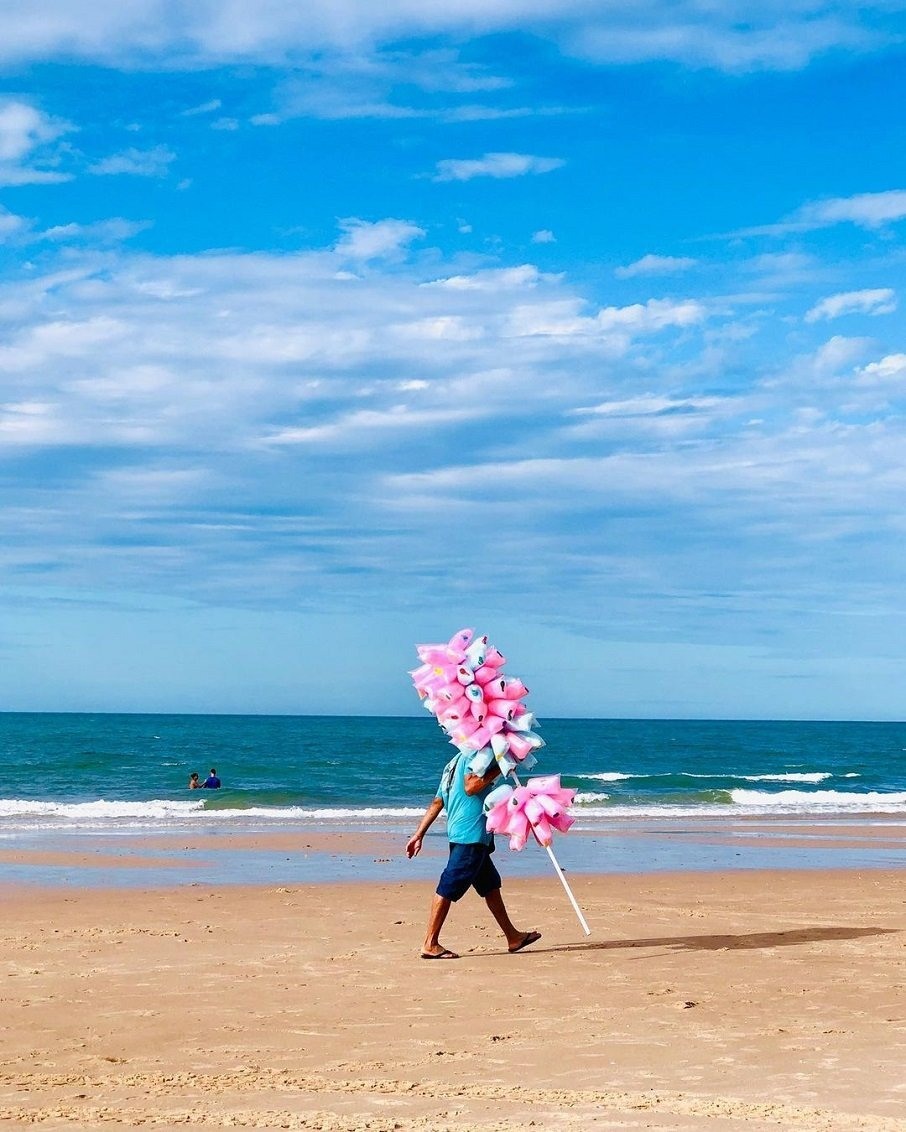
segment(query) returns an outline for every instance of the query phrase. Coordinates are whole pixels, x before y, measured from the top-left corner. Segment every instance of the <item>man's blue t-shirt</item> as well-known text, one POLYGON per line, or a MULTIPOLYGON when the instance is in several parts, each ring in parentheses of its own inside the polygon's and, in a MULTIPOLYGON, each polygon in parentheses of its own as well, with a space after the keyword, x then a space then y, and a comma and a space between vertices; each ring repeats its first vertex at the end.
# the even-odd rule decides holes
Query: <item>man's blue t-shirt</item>
POLYGON ((483 800, 493 787, 492 783, 475 795, 468 795, 465 791, 465 778, 468 771, 469 756, 458 754, 445 768, 436 795, 443 803, 446 814, 448 839, 451 843, 464 844, 491 844, 493 837, 487 832, 485 816, 483 812, 483 800))
POLYGON ((221 787, 221 780, 216 776, 209 776, 202 784, 202 788, 213 789, 217 789, 221 787))

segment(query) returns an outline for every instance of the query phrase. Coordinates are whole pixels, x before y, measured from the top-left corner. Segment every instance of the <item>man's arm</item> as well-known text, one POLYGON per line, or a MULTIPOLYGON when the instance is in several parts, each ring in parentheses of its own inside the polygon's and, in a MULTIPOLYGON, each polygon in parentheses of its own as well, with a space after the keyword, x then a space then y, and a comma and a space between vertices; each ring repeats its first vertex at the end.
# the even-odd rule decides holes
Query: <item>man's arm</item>
POLYGON ((465 775, 464 782, 464 789, 466 794, 471 796, 479 793, 492 783, 501 773, 496 760, 483 776, 478 776, 470 772, 465 775))
POLYGON ((443 801, 439 798, 435 798, 428 806, 418 828, 406 844, 406 853, 408 858, 412 858, 420 852, 424 835, 439 815, 443 808, 443 801))

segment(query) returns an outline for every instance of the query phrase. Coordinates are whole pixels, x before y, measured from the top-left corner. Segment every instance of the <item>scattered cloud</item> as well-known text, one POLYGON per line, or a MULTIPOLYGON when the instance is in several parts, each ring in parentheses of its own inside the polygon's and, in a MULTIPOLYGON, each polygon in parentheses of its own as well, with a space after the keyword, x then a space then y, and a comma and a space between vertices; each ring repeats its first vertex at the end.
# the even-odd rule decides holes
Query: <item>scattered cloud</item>
POLYGON ((485 269, 469 275, 455 275, 431 281, 424 286, 441 287, 459 291, 497 291, 533 287, 542 279, 542 274, 535 265, 529 264, 505 268, 485 269))
POLYGON ((0 206, 0 242, 24 231, 28 226, 28 222, 22 217, 15 214, 0 206))
POLYGON ((547 229, 540 229, 542 230, 535 231, 532 236, 532 243, 539 244, 548 244, 556 242, 556 238, 553 232, 547 229))
POLYGON ((119 217, 87 224, 71 223, 50 227, 39 234, 39 239, 61 243, 75 241, 114 243, 129 239, 153 226, 151 221, 132 221, 119 217))
POLYGON ((857 378, 860 385, 880 385, 893 384, 906 393, 906 354, 900 353, 884 356, 880 361, 868 364, 858 371, 857 378))
POLYGON ((718 398, 708 397, 692 397, 682 398, 660 395, 646 394, 638 397, 602 402, 593 406, 581 407, 571 410, 572 415, 581 416, 627 417, 632 418, 670 414, 696 412, 712 409, 721 402, 718 398))
MULTIPOLYGON (((516 32, 555 42, 566 53, 603 63, 662 61, 732 72, 798 69, 827 52, 867 53, 897 42, 889 5, 877 0, 819 0, 790 6, 767 0, 755 10, 737 2, 706 6, 691 0, 650 0, 642 5, 624 0, 601 6, 577 0, 538 4, 537 0, 500 0, 478 4, 472 0, 456 5, 414 5, 408 0, 391 0, 365 9, 353 0, 312 0, 304 8, 268 3, 245 11, 239 20, 230 6, 201 5, 183 13, 158 0, 138 0, 114 10, 101 6, 89 15, 77 0, 45 0, 41 21, 7 13, 0 37, 0 59, 10 63, 74 57, 108 65, 134 65, 152 60, 159 66, 194 68, 237 63, 287 64, 332 53, 374 53, 383 45, 409 40, 516 32)), ((463 67, 459 89, 488 89, 487 80, 477 68, 463 67)))
POLYGON ((60 119, 53 118, 26 101, 0 98, 0 185, 54 184, 70 180, 72 175, 55 168, 59 158, 51 144, 75 127, 60 119))
POLYGON ((414 240, 425 235, 425 230, 410 222, 390 218, 375 222, 370 222, 356 218, 348 218, 339 222, 344 235, 336 246, 336 252, 345 258, 364 261, 397 256, 414 240))
POLYGON ((848 223, 870 230, 877 230, 906 218, 906 190, 897 189, 808 202, 784 219, 776 223, 742 229, 732 235, 741 237, 756 236, 779 236, 828 228, 843 223, 848 223))
POLYGON ((596 320, 605 329, 617 328, 638 331, 643 333, 654 332, 670 327, 688 327, 701 322, 707 317, 707 311, 703 304, 696 300, 686 300, 676 301, 664 299, 652 299, 643 304, 637 303, 622 308, 614 307, 603 308, 598 314, 596 320))
POLYGON ((181 117, 188 117, 213 113, 221 108, 222 102, 219 98, 215 98, 195 106, 186 109, 181 112, 181 117))
POLYGON ((839 293, 826 297, 813 306, 805 315, 805 322, 815 322, 821 320, 829 320, 851 314, 863 314, 875 316, 892 313, 896 310, 897 301, 895 292, 889 288, 881 288, 839 293))
POLYGON ((648 254, 627 265, 618 267, 614 271, 615 276, 619 278, 630 278, 641 276, 669 274, 684 271, 697 265, 698 260, 688 257, 676 257, 648 254))
POLYGON ((876 229, 886 224, 898 221, 906 217, 906 190, 891 190, 883 192, 866 193, 844 198, 834 198, 805 205, 792 219, 804 228, 819 228, 846 222, 871 229, 876 229))
POLYGON ((542 174, 561 168, 565 163, 562 159, 507 152, 494 152, 477 159, 445 159, 438 162, 434 178, 435 182, 468 181, 478 177, 510 178, 533 174, 542 174))
POLYGON ((119 153, 108 156, 90 165, 88 171, 97 176, 128 175, 156 178, 162 178, 168 176, 170 164, 177 158, 175 152, 165 145, 158 145, 150 149, 142 150, 132 147, 119 153))
POLYGON ((810 361, 809 369, 814 374, 821 377, 838 375, 851 368, 870 349, 872 344, 870 339, 860 337, 856 338, 835 335, 817 349, 810 361))

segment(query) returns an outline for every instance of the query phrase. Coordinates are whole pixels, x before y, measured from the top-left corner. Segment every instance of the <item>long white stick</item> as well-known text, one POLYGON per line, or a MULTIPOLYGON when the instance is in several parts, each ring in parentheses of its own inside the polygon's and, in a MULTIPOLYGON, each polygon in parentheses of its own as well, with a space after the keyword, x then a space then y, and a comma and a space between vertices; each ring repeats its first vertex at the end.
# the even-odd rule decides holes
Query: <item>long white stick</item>
MULTIPOLYGON (((590 935, 591 931, 580 907, 560 866, 553 851, 552 846, 548 845, 545 848, 557 874, 564 888, 572 906, 586 935, 590 935)), ((511 776, 518 787, 522 784, 513 770, 511 776)), ((534 831, 534 824, 530 823, 534 831)))

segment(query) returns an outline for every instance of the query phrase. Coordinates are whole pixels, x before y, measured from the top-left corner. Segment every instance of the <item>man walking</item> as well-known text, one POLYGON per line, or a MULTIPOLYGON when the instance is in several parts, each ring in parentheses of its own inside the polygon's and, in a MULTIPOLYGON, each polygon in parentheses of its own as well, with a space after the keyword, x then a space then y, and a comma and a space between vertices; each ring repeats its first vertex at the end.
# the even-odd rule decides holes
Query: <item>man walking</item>
POLYGON ((471 886, 483 898, 506 938, 509 952, 515 953, 542 938, 538 931, 521 931, 512 925, 501 894, 501 878, 491 859, 494 847, 492 835, 487 832, 482 803, 500 772, 496 763, 481 777, 468 770, 468 756, 460 753, 445 767, 436 796, 429 805, 416 831, 407 843, 406 852, 410 860, 420 852, 425 834, 442 811, 446 810, 450 850, 448 862, 441 876, 430 908, 425 940, 420 957, 426 959, 457 959, 459 955, 441 945, 439 936, 452 903, 459 900, 471 886))

